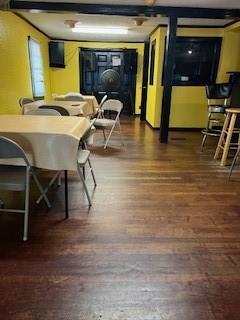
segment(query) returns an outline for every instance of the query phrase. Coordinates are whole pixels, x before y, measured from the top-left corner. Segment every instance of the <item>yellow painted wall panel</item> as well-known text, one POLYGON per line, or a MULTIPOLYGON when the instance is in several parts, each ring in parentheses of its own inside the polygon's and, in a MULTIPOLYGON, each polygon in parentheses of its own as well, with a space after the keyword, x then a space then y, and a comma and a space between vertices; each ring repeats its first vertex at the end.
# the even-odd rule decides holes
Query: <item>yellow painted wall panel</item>
MULTIPOLYGON (((201 128, 206 125, 207 115, 207 101, 204 87, 188 87, 180 86, 178 87, 173 87, 170 120, 170 127, 196 127, 201 128)), ((223 38, 217 80, 218 82, 227 81, 229 77, 226 73, 228 71, 240 71, 240 32, 233 32, 233 30, 215 28, 195 28, 178 28, 177 36, 198 36, 221 37, 223 38)), ((159 77, 158 82, 153 86, 148 86, 149 91, 147 103, 147 121, 155 128, 160 127, 160 121, 162 97, 163 88, 161 84, 161 77, 159 77)), ((164 44, 166 33, 166 28, 159 28, 150 39, 152 42, 157 36, 159 48, 156 66, 162 71, 164 55, 164 44)))
POLYGON ((9 12, 0 12, 0 71, 1 69, 0 78, 0 114, 10 113, 9 114, 19 113, 19 106, 18 101, 21 96, 32 96, 31 76, 30 72, 28 48, 28 35, 40 42, 42 52, 44 68, 45 88, 47 99, 51 96, 49 71, 48 50, 48 38, 43 35, 20 18, 9 12))
POLYGON ((119 43, 85 42, 81 42, 65 41, 65 60, 66 68, 63 69, 51 68, 50 75, 51 73, 51 87, 53 93, 61 94, 65 94, 68 92, 79 92, 80 84, 79 73, 79 48, 86 48, 107 49, 105 48, 122 49, 124 48, 129 49, 136 49, 138 53, 138 67, 136 83, 136 94, 135 113, 138 114, 140 113, 140 109, 142 93, 143 62, 144 50, 144 43, 119 43))
MULTIPOLYGON (((158 120, 160 117, 161 110, 160 106, 162 98, 162 89, 161 85, 163 66, 162 61, 163 63, 164 52, 163 48, 164 40, 164 34, 160 28, 150 37, 150 51, 151 49, 151 44, 156 40, 155 58, 154 79, 153 85, 148 84, 147 108, 146 113, 146 119, 152 127, 158 127, 158 120)), ((151 57, 151 51, 150 53, 150 59, 151 57)), ((149 63, 149 68, 150 66, 150 61, 149 63)), ((150 67, 149 69, 149 74, 150 72, 150 67)))

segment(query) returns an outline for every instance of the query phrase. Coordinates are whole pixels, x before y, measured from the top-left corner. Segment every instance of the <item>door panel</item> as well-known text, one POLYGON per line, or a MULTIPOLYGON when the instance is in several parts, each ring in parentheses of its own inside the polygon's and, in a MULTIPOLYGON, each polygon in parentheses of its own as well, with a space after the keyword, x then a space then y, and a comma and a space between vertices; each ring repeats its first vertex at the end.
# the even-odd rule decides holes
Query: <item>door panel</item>
POLYGON ((101 76, 104 71, 108 69, 114 69, 119 73, 121 81, 121 86, 117 92, 108 93, 109 98, 118 99, 123 102, 124 108, 123 112, 129 114, 129 115, 134 114, 135 106, 136 77, 137 67, 136 69, 137 57, 136 50, 116 50, 80 49, 80 67, 81 85, 80 92, 87 94, 94 94, 97 98, 99 102, 106 93, 101 84, 101 76))

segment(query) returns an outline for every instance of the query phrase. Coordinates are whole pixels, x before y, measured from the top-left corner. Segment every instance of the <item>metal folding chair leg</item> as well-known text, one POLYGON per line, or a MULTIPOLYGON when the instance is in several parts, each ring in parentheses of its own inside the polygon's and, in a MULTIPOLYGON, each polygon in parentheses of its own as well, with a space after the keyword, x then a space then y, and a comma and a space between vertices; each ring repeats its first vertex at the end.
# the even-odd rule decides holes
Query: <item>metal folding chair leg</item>
POLYGON ((30 168, 27 168, 26 176, 26 180, 25 197, 25 201, 24 218, 24 226, 23 237, 23 241, 27 241, 28 239, 28 229, 29 211, 29 201, 30 179, 30 168))
POLYGON ((79 165, 78 168, 78 172, 81 180, 83 184, 83 187, 87 197, 89 204, 90 207, 92 205, 91 200, 87 187, 82 171, 79 165))
POLYGON ((90 168, 90 170, 94 183, 95 186, 97 186, 96 180, 93 169, 91 163, 90 159, 88 159, 88 163, 90 168))
POLYGON ((106 141, 106 136, 104 128, 103 131, 104 141, 106 141))
POLYGON ((115 122, 111 129, 106 141, 104 147, 104 149, 106 149, 112 134, 115 128, 116 124, 116 122, 115 122))
MULTIPOLYGON (((60 181, 61 182, 61 171, 58 171, 53 177, 50 181, 48 185, 43 191, 45 195, 46 195, 49 190, 53 184, 54 184, 57 179, 58 181, 58 185, 59 187, 59 179, 60 181)), ((42 193, 37 200, 36 203, 38 204, 42 201, 44 197, 42 193)), ((61 184, 60 182, 60 186, 61 184)))
POLYGON ((40 192, 48 207, 49 208, 51 208, 51 205, 48 198, 47 198, 46 194, 43 189, 37 177, 33 171, 31 173, 36 184, 40 192))
POLYGON ((119 127, 120 137, 122 145, 123 147, 124 145, 122 134, 122 130, 119 118, 118 120, 118 123, 119 127))
POLYGON ((61 185, 61 172, 59 172, 57 184, 59 188, 61 185))
POLYGON ((230 180, 232 173, 233 170, 235 165, 240 152, 240 148, 236 153, 232 162, 231 167, 229 173, 228 180, 230 180))
POLYGON ((203 152, 203 151, 207 137, 207 135, 204 135, 203 138, 201 146, 201 152, 203 152))

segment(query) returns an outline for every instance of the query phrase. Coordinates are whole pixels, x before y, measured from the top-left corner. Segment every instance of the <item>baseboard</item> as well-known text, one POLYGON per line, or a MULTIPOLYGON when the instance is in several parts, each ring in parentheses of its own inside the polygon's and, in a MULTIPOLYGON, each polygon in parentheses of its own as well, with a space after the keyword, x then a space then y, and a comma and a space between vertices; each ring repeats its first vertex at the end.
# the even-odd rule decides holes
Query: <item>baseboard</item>
MULTIPOLYGON (((198 128, 182 127, 172 127, 168 129, 170 130, 168 131, 185 131, 200 132, 202 131, 202 128, 198 128)), ((152 126, 146 119, 146 123, 151 129, 156 130, 160 130, 160 127, 157 128, 152 126)))
POLYGON ((160 128, 153 127, 146 119, 145 121, 146 123, 151 129, 156 130, 160 130, 160 128))
POLYGON ((201 132, 202 130, 202 128, 197 128, 181 127, 173 127, 169 128, 169 131, 186 131, 197 132, 201 132))

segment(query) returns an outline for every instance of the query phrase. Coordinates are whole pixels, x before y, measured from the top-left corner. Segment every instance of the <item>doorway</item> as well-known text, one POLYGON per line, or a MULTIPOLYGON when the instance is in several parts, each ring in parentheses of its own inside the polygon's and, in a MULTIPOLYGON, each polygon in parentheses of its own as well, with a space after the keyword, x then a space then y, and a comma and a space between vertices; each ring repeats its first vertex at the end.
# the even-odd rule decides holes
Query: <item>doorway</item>
POLYGON ((80 48, 79 58, 80 60, 79 67, 80 65, 80 92, 88 95, 93 94, 100 101, 103 96, 107 94, 109 99, 119 99, 123 104, 123 113, 130 115, 129 116, 135 113, 136 78, 137 70, 137 51, 134 49, 90 49, 80 48), (109 69, 112 69, 118 72, 120 80, 120 84, 117 90, 111 92, 107 92, 101 82, 101 77, 104 71, 109 69))

